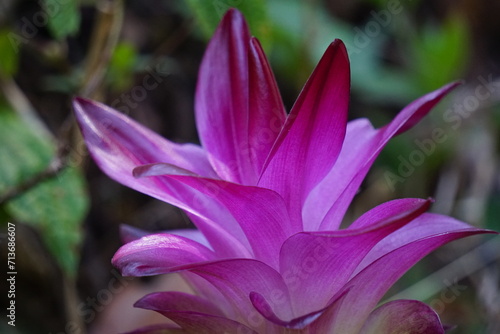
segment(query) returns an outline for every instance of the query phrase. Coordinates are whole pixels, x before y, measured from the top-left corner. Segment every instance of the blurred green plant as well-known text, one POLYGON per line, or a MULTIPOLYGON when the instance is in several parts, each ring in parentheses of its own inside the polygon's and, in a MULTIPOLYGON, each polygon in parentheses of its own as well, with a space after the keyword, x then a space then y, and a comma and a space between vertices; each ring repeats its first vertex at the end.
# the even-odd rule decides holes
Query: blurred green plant
POLYGON ((409 40, 409 45, 407 57, 409 61, 407 65, 413 79, 423 91, 429 91, 437 88, 451 81, 456 80, 465 74, 466 66, 469 58, 470 36, 466 22, 463 18, 457 15, 452 15, 445 20, 442 24, 438 26, 428 23, 423 28, 420 34, 409 40))
POLYGON ((59 0, 42 0, 43 7, 48 16, 48 28, 55 39, 61 40, 69 36, 74 36, 78 31, 80 26, 81 16, 80 18, 79 0, 67 0, 63 1, 59 0))
POLYGON ((125 42, 120 42, 116 47, 110 61, 107 71, 107 80, 111 89, 117 92, 125 90, 133 84, 133 77, 138 61, 138 55, 135 45, 125 42))
POLYGON ((19 60, 18 61, 18 56, 15 50, 12 46, 9 37, 12 32, 10 29, 1 29, 0 32, 0 77, 8 77, 13 75, 17 72, 19 60))
POLYGON ((267 1, 263 0, 254 0, 250 1, 244 0, 184 0, 189 7, 188 12, 193 14, 198 23, 205 38, 207 39, 211 37, 216 27, 227 10, 231 8, 236 8, 243 13, 248 23, 253 34, 257 36, 265 48, 271 46, 272 34, 271 23, 268 16, 267 7, 267 1))
MULTIPOLYGON (((80 225, 87 211, 89 204, 84 179, 79 169, 75 167, 65 167, 57 174, 42 180, 3 204, 5 210, 13 219, 30 225, 39 231, 48 249, 66 274, 70 277, 75 277, 79 258, 79 247, 82 237, 80 225)), ((16 187, 21 187, 27 181, 46 170, 53 161, 56 154, 56 147, 50 140, 34 133, 14 112, 4 105, 0 105, 0 160, 4 163, 0 164, 0 195, 16 187)))

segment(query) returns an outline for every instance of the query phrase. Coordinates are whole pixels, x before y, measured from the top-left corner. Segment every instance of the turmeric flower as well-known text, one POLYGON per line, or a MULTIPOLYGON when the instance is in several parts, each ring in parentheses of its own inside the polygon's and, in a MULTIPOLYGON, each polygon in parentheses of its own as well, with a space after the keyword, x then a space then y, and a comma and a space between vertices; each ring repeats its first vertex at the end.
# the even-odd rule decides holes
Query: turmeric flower
POLYGON ((376 130, 366 118, 347 122, 350 82, 349 60, 343 43, 337 39, 330 45, 306 84, 289 114, 285 112, 274 78, 259 42, 251 36, 242 15, 237 10, 230 10, 223 19, 208 47, 201 65, 196 95, 196 118, 201 145, 172 143, 107 106, 81 98, 74 99, 74 107, 80 127, 92 156, 103 171, 120 183, 184 209, 198 230, 179 230, 143 236, 129 232, 130 241, 119 249, 112 260, 125 276, 143 276, 180 272, 193 288, 195 295, 169 291, 150 294, 138 301, 135 306, 157 311, 177 324, 155 326, 138 330, 143 333, 445 333, 439 318, 430 307, 418 301, 406 300, 392 301, 376 308, 379 301, 392 284, 420 259, 441 245, 456 239, 489 231, 477 229, 449 217, 426 213, 431 201, 412 198, 395 200, 380 205, 365 213, 345 229, 339 229, 344 214, 373 162, 389 139, 411 128, 445 95, 455 87, 453 83, 419 98, 401 111, 392 122, 376 130))

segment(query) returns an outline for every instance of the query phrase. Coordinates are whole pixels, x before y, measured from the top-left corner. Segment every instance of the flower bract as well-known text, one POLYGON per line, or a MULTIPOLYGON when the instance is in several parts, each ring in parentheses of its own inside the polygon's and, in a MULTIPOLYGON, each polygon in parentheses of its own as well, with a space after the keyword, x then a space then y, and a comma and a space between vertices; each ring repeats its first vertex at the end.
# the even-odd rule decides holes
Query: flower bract
POLYGON ((410 103, 388 124, 376 130, 366 118, 347 122, 350 87, 350 70, 347 52, 340 39, 331 43, 308 80, 289 113, 285 111, 274 77, 258 40, 251 37, 243 16, 237 10, 230 10, 223 19, 208 46, 200 68, 195 104, 196 119, 201 145, 174 143, 163 138, 110 107, 82 98, 74 99, 74 107, 80 127, 92 157, 105 173, 122 184, 183 209, 197 228, 146 235, 131 229, 125 229, 128 242, 118 250, 111 262, 126 276, 144 276, 179 272, 193 288, 193 294, 170 291, 152 293, 138 301, 135 306, 159 312, 176 323, 140 329, 135 333, 340 333, 344 334, 399 333, 445 333, 439 318, 430 307, 418 301, 408 300, 393 301, 377 306, 385 293, 405 272, 424 256, 440 246, 456 239, 486 232, 449 217, 426 212, 432 202, 427 199, 408 198, 392 200, 368 211, 344 229, 339 229, 346 211, 373 162, 389 140, 411 128, 458 83, 451 83, 410 103))

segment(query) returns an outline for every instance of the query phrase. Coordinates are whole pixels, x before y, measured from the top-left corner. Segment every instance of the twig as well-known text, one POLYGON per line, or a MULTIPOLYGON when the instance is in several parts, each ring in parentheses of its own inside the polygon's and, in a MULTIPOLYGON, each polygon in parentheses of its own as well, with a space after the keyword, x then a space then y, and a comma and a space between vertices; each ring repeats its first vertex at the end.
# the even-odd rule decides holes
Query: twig
POLYGON ((64 164, 60 158, 56 157, 50 164, 46 169, 27 180, 3 192, 0 197, 0 206, 7 202, 23 194, 40 183, 50 179, 57 175, 64 167, 64 164))
MULTIPOLYGON (((47 168, 21 183, 3 192, 0 196, 0 205, 19 196, 44 181, 56 176, 64 169, 71 150, 67 149, 71 141, 72 128, 74 124, 72 114, 63 122, 57 138, 50 131, 39 117, 37 112, 23 92, 12 79, 1 79, 0 86, 5 97, 12 106, 28 125, 32 129, 41 137, 55 143, 58 147, 57 154, 47 168)), ((102 82, 104 70, 117 43, 123 19, 123 5, 122 0, 117 0, 110 2, 102 2, 100 8, 98 22, 93 35, 92 48, 89 52, 85 74, 80 93, 86 96, 96 94, 96 89, 102 82)))
POLYGON ((95 97, 98 93, 98 89, 103 81, 107 66, 118 42, 123 22, 124 11, 122 0, 105 0, 97 3, 97 8, 99 14, 95 28, 92 34, 89 53, 87 57, 84 77, 79 94, 88 97, 95 97))

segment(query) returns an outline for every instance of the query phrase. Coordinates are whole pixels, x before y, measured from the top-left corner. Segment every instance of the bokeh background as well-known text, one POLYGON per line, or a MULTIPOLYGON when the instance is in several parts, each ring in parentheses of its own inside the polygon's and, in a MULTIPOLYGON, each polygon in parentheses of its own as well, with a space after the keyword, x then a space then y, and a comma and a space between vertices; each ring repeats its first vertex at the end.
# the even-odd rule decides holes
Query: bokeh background
MULTIPOLYGON (((368 117, 377 127, 386 124, 400 109, 414 99, 446 83, 459 79, 464 83, 415 128, 392 141, 377 160, 346 218, 346 223, 381 202, 400 197, 433 197, 436 201, 431 211, 447 214, 479 227, 500 230, 500 183, 499 162, 500 96, 500 2, 485 0, 357 0, 353 1, 243 0, 0 0, 0 266, 2 274, 7 273, 7 221, 16 224, 16 327, 7 325, 7 283, 0 283, 1 333, 116 333, 163 320, 152 312, 133 309, 132 303, 146 293, 172 287, 185 289, 175 276, 140 279, 122 279, 109 261, 120 245, 119 226, 123 223, 153 232, 191 226, 186 216, 178 209, 121 186, 103 175, 89 158, 73 119, 70 101, 75 94, 105 102, 175 142, 198 142, 192 106, 198 68, 206 43, 224 12, 232 6, 242 10, 269 57, 288 110, 326 47, 335 37, 345 41, 353 67, 350 118, 368 117)), ((500 238, 474 237, 449 244, 421 261, 388 293, 387 298, 415 298, 431 303, 445 323, 459 326, 452 333, 500 333, 500 238)))

